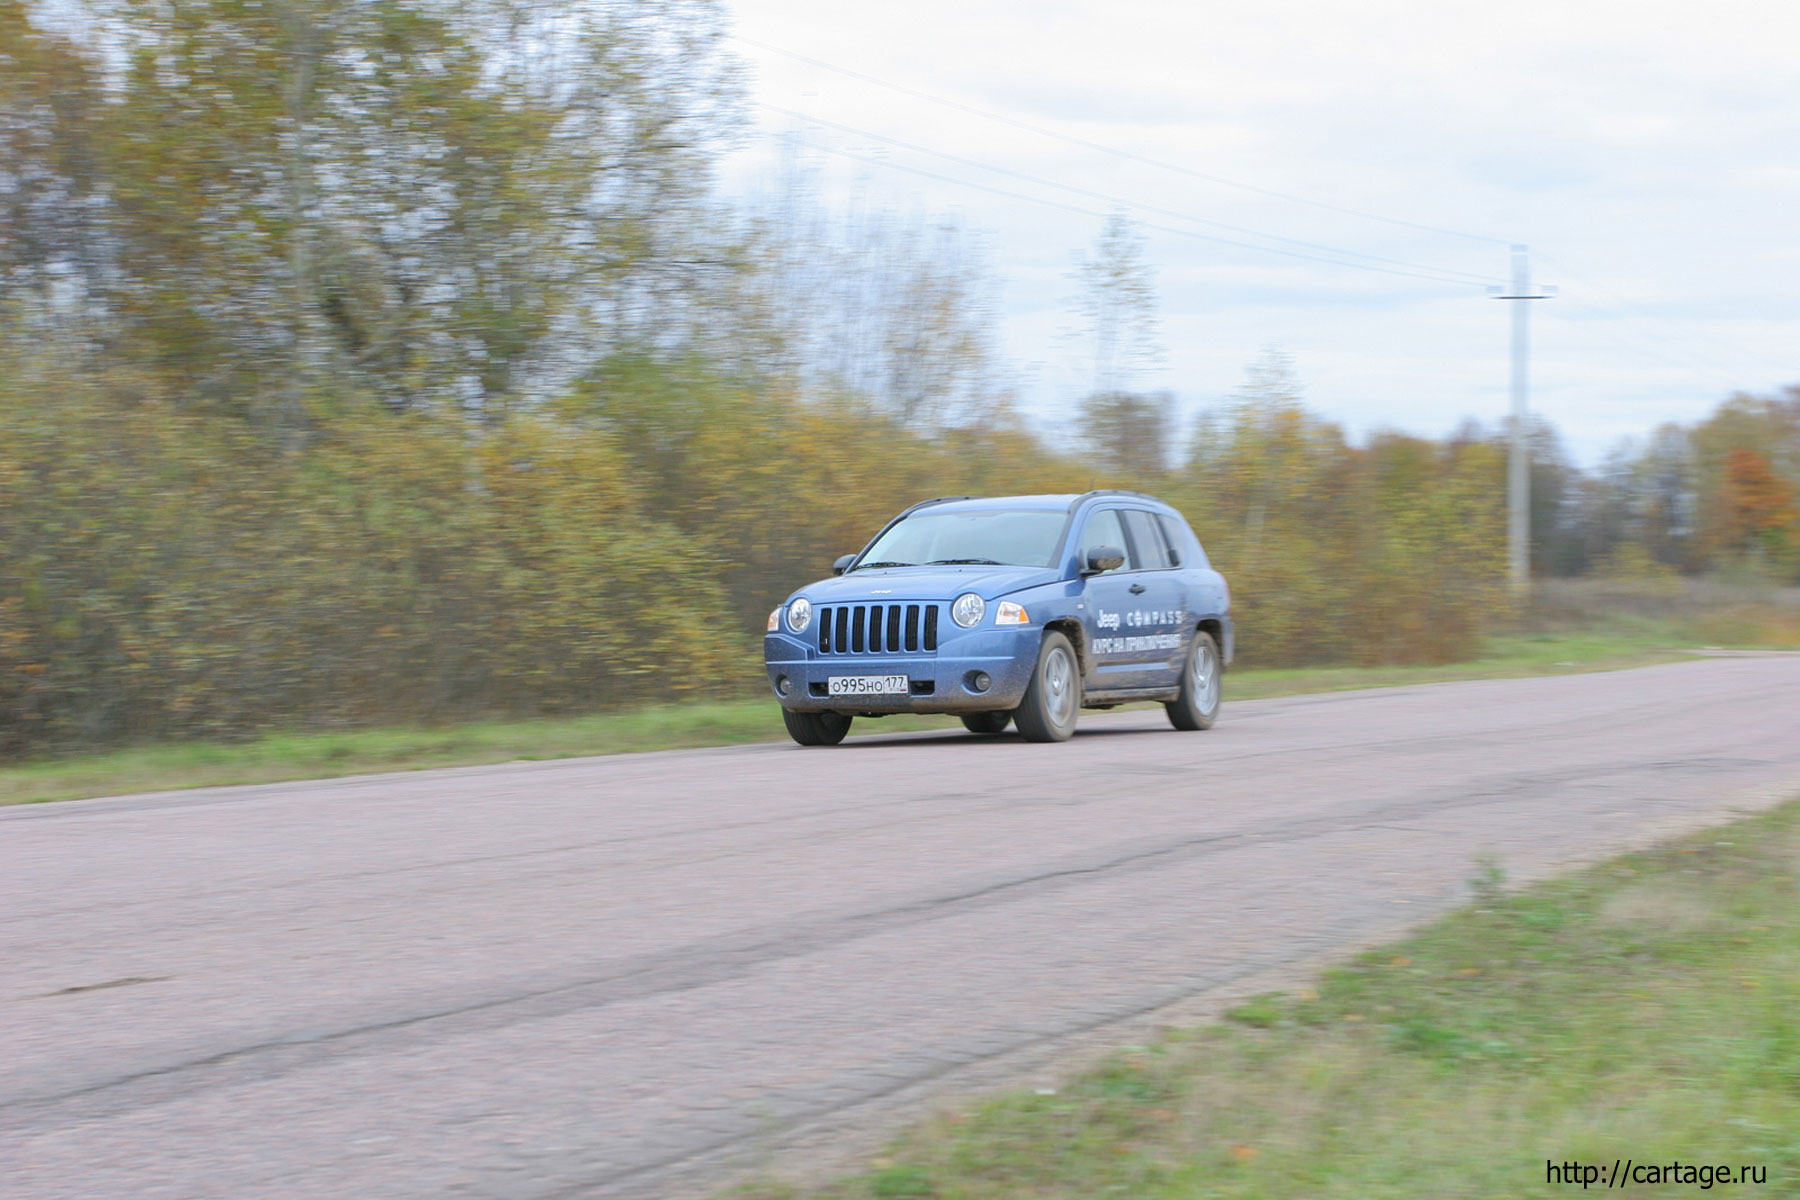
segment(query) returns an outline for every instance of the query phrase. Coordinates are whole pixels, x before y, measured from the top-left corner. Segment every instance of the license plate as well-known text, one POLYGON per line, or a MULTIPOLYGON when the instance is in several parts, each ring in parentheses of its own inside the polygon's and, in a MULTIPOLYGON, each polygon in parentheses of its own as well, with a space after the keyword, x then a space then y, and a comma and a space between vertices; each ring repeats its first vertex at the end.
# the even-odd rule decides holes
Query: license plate
POLYGON ((854 676, 832 676, 828 678, 828 694, 833 696, 907 695, 910 690, 908 677, 904 675, 858 675, 854 676))

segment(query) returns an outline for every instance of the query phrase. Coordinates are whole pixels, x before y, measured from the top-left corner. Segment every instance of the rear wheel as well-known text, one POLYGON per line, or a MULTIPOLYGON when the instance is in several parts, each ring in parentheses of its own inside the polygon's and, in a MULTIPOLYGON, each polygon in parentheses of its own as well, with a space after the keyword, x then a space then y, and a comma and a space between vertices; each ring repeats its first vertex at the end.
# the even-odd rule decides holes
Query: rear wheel
POLYGON ((1021 736, 1031 742, 1051 742, 1067 740, 1074 732, 1081 696, 1081 677, 1075 652, 1067 637, 1060 632, 1050 631, 1044 637, 1036 666, 1020 707, 1015 712, 1014 719, 1021 736))
POLYGON ((847 734, 853 719, 849 716, 833 712, 797 712, 783 709, 783 717, 787 730, 794 741, 804 746, 827 746, 839 744, 847 734))
POLYGON ((1012 713, 1007 710, 961 714, 960 718, 965 728, 974 733, 983 734, 1000 734, 1006 729, 1012 718, 1012 713))
POLYGON ((1217 720, 1222 698, 1222 659, 1216 643, 1210 634, 1200 630, 1195 637, 1182 673, 1180 694, 1177 700, 1164 705, 1172 725, 1178 730, 1193 731, 1210 729, 1217 720))

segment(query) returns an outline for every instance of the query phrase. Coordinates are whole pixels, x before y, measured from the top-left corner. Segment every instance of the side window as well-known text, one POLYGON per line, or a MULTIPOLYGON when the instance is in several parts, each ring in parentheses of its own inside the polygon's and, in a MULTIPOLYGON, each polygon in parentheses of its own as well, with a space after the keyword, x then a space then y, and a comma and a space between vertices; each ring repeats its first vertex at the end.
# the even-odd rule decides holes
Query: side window
POLYGON ((1139 510, 1126 510, 1123 516, 1135 550, 1135 555, 1140 569, 1164 569, 1169 565, 1161 531, 1150 513, 1139 510))
POLYGON ((1182 548, 1185 544, 1185 540, 1171 519, 1167 515, 1157 514, 1157 521, 1163 533, 1171 567, 1179 567, 1184 565, 1182 559, 1182 548))
POLYGON ((1094 547, 1108 545, 1124 550, 1126 557, 1124 564, 1114 571, 1122 571, 1135 569, 1118 510, 1107 509, 1092 513, 1087 519, 1079 550, 1080 561, 1085 568, 1089 551, 1094 547))
POLYGON ((1184 521, 1159 514, 1159 520, 1166 535, 1167 542, 1170 547, 1173 565, 1202 569, 1207 569, 1209 565, 1207 556, 1184 521))

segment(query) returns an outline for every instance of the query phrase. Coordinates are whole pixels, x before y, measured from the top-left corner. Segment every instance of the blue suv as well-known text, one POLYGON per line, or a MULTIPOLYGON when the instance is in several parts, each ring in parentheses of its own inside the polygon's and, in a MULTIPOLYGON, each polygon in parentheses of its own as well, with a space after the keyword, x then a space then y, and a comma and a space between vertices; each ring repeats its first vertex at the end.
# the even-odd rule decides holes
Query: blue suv
POLYGON ((1161 701, 1177 730, 1209 729, 1220 711, 1222 671, 1234 652, 1228 588, 1183 517, 1173 507, 1138 492, 1098 491, 1083 494, 934 499, 912 506, 890 522, 860 553, 839 558, 830 578, 802 587, 768 617, 764 663, 790 735, 802 745, 833 745, 844 739, 853 718, 903 712, 956 713, 973 733, 999 734, 1012 722, 1027 741, 1062 741, 1072 735, 1080 707, 1104 709, 1131 701, 1161 701))

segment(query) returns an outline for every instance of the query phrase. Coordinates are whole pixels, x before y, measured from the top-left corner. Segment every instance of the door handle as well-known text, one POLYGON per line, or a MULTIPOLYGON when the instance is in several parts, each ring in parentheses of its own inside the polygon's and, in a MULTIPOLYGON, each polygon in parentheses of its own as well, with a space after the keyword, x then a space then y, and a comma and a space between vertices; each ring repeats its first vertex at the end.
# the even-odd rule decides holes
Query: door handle
POLYGON ((1135 583, 1128 589, 1131 594, 1142 594, 1146 589, 1144 585, 1135 583))

